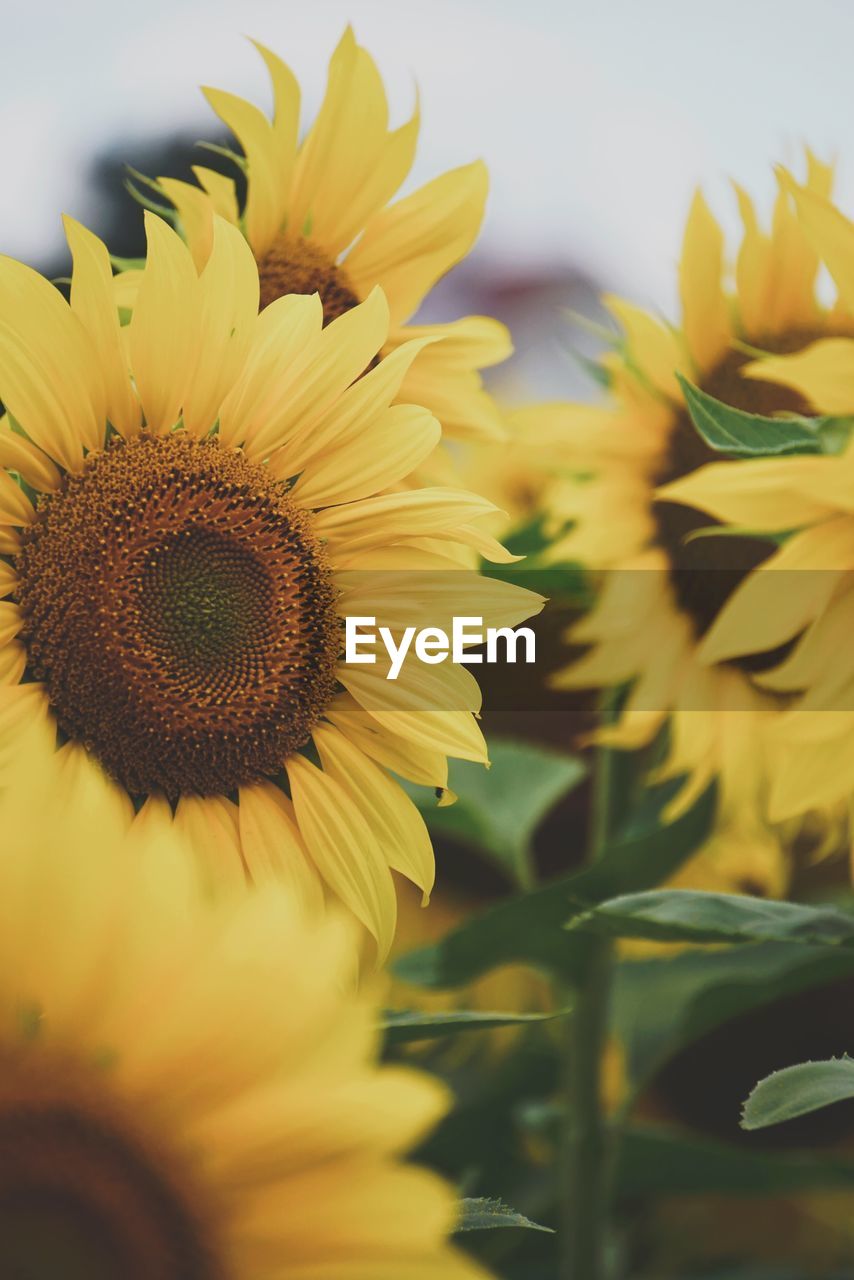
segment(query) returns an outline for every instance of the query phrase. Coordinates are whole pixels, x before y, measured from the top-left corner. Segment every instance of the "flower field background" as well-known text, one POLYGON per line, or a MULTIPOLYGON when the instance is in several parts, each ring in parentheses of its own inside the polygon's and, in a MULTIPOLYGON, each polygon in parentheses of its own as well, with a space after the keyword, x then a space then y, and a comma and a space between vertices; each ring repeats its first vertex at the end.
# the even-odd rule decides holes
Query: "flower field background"
POLYGON ((720 5, 700 15, 669 4, 536 4, 331 2, 295 18, 289 7, 179 4, 106 19, 97 2, 59 25, 45 48, 32 16, 8 15, 10 65, 0 109, 10 173, 0 217, 0 1014, 0 1276, 29 1280, 834 1280, 854 1276, 854 657, 854 176, 847 63, 854 18, 843 5, 720 5), (394 633, 466 615, 535 633, 536 661, 403 666, 400 681, 344 660, 344 618, 369 615, 394 633))

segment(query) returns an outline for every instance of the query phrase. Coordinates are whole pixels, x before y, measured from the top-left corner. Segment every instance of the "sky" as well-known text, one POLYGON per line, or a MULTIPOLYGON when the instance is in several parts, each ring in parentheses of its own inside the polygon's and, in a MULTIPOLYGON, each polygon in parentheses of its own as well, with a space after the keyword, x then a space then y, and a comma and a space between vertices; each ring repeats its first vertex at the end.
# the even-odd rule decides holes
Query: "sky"
POLYGON ((213 119, 196 86, 207 82, 269 103, 265 73, 245 34, 267 42, 289 61, 303 83, 307 118, 318 106, 330 51, 348 20, 381 66, 396 119, 408 116, 418 82, 424 130, 410 187, 449 167, 482 155, 492 174, 491 199, 480 251, 493 262, 536 272, 572 265, 635 300, 672 314, 680 232, 693 190, 699 182, 730 231, 737 227, 729 176, 748 186, 767 207, 773 191, 772 166, 777 160, 797 164, 804 143, 840 163, 839 195, 854 212, 854 6, 845 0, 598 0, 310 0, 151 0, 132 6, 117 0, 32 0, 26 5, 0 0, 5 62, 0 83, 0 137, 4 164, 0 193, 0 251, 31 261, 47 261, 61 249, 60 213, 96 217, 87 187, 88 166, 105 145, 136 145, 160 133, 212 134, 213 119))

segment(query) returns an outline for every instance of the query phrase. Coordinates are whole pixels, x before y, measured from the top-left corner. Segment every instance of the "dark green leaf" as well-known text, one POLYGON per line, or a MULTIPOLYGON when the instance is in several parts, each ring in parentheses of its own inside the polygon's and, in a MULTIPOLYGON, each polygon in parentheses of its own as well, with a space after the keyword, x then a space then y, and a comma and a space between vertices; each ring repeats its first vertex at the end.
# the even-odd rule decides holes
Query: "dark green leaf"
POLYGON ((728 457, 756 458, 795 454, 816 454, 822 452, 822 446, 815 421, 800 417, 778 418, 750 414, 722 403, 698 388, 678 374, 688 410, 695 427, 710 448, 728 457))
POLYGON ((460 1010, 431 1013, 414 1010, 391 1010, 385 1012, 382 1025, 385 1033, 386 1043, 394 1045, 442 1037, 470 1031, 486 1030, 546 1021, 561 1015, 554 1013, 524 1013, 460 1010))
POLYGON ((845 1057, 826 1061, 807 1062, 785 1068, 773 1073, 758 1083, 745 1103, 741 1123, 743 1128, 749 1130, 761 1129, 811 1113, 838 1102, 854 1098, 854 1060, 845 1057))
POLYGON ((399 958, 394 969, 403 980, 424 987, 453 987, 468 983, 496 966, 516 961, 525 962, 570 979, 584 967, 591 939, 579 932, 572 934, 561 928, 574 907, 580 912, 624 889, 640 890, 659 883, 672 874, 699 847, 711 829, 715 798, 711 788, 690 811, 666 827, 651 821, 644 830, 618 835, 596 862, 537 891, 508 900, 475 917, 437 943, 399 958))
POLYGON ((618 896, 569 921, 567 928, 586 930, 611 937, 634 938, 665 942, 740 944, 760 942, 794 942, 810 945, 854 945, 854 917, 832 907, 814 906, 742 896, 691 890, 657 890, 618 896))
POLYGON ((625 1133, 618 1160, 618 1186, 620 1194, 628 1198, 704 1194, 719 1192, 731 1195, 762 1195, 783 1194, 819 1189, 854 1188, 854 1159, 831 1155, 761 1153, 664 1128, 636 1127, 625 1133))
POLYGON ((460 1201, 460 1214, 456 1232, 463 1232, 512 1227, 529 1229, 553 1234, 550 1228, 537 1224, 521 1214, 515 1211, 498 1199, 486 1198, 467 1198, 460 1201))
POLYGON ((433 835, 448 836, 488 853, 510 872, 516 884, 523 888, 529 881, 530 846, 536 828, 561 796, 576 786, 586 774, 586 768, 582 760, 529 744, 493 738, 490 743, 491 768, 463 761, 452 761, 448 785, 459 797, 454 805, 439 807, 421 791, 415 795, 433 835))
POLYGON ((636 1084, 650 1078, 670 1056, 732 1018, 784 998, 854 976, 854 950, 840 947, 814 947, 803 944, 768 943, 713 952, 690 950, 671 956, 624 962, 618 966, 612 997, 612 1030, 624 1046, 629 1077, 636 1084))

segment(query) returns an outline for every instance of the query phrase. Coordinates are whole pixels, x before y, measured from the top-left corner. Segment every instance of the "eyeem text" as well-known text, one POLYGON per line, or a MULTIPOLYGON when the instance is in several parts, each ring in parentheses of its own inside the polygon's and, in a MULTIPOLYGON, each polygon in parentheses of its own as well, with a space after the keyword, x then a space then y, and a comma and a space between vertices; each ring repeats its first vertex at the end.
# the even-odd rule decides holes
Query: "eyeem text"
POLYGON ((375 616, 347 616, 345 624, 345 662, 355 664, 376 664, 378 648, 383 647, 391 664, 385 678, 396 681, 410 650, 420 662, 433 665, 449 660, 454 663, 469 665, 504 662, 513 664, 520 660, 530 664, 535 662, 535 633, 528 627, 483 627, 483 617, 453 617, 451 634, 438 627, 417 628, 411 625, 396 635, 386 626, 377 627, 375 616), (485 653, 469 651, 479 646, 485 646, 485 653), (520 643, 524 654, 522 660, 517 657, 520 643))

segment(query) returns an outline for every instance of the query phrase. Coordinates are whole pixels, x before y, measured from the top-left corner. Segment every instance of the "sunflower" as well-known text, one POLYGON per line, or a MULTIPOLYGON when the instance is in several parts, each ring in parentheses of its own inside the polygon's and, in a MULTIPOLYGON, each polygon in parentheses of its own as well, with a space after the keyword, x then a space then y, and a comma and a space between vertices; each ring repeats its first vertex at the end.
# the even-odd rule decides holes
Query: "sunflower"
POLYGON ((388 310, 381 289, 324 328, 319 297, 289 296, 259 311, 257 266, 241 233, 218 218, 210 258, 199 273, 183 241, 161 219, 147 215, 148 257, 131 323, 122 330, 115 310, 107 251, 95 236, 69 219, 66 225, 74 262, 70 303, 37 273, 9 259, 0 261, 0 394, 9 413, 0 430, 0 603, 0 761, 30 720, 48 713, 59 736, 83 747, 87 768, 103 769, 138 819, 166 801, 214 885, 284 875, 310 901, 331 890, 375 936, 381 957, 389 947, 396 920, 392 868, 429 893, 434 873, 432 848, 422 818, 388 770, 419 784, 445 788, 448 754, 486 762, 486 748, 476 721, 479 687, 465 666, 420 666, 390 682, 383 666, 342 663, 342 613, 373 614, 395 632, 408 597, 438 624, 465 593, 468 614, 479 605, 487 624, 509 625, 542 604, 532 593, 460 571, 467 556, 509 557, 479 525, 493 506, 473 494, 447 488, 392 490, 435 446, 440 426, 422 407, 390 403, 423 341, 417 339, 372 366, 388 330, 388 310))
MULTIPOLYGON (((751 575, 735 590, 704 640, 707 658, 721 662, 770 650, 783 659, 759 678, 766 688, 796 700, 773 725, 774 768, 770 812, 785 820, 813 810, 826 811, 850 804, 854 763, 854 667, 848 642, 854 617, 854 448, 849 438, 835 455, 748 460, 740 466, 737 484, 726 464, 710 465, 669 487, 668 494, 722 522, 762 529, 779 543, 759 575, 751 575)), ((854 415, 854 224, 820 192, 798 186, 783 175, 797 208, 804 236, 826 265, 838 290, 836 334, 816 338, 801 350, 784 354, 763 354, 745 370, 761 386, 780 385, 818 414, 854 415)))
MULTIPOLYGON (((695 196, 687 223, 679 271, 682 325, 674 329, 631 303, 611 297, 604 300, 624 334, 601 364, 611 394, 606 404, 548 405, 517 411, 514 422, 554 456, 562 473, 546 500, 557 537, 551 553, 557 561, 577 560, 600 575, 601 590, 594 610, 570 631, 570 640, 588 651, 555 681, 561 688, 631 684, 631 693, 616 725, 601 730, 600 740, 627 749, 644 747, 669 725, 669 753, 657 777, 687 777, 668 812, 673 817, 715 780, 719 791, 716 844, 706 851, 731 887, 776 894, 785 888, 788 867, 766 819, 771 750, 766 735, 780 702, 756 683, 756 669, 773 664, 774 654, 761 654, 748 661, 714 661, 704 650, 704 640, 728 597, 773 552, 773 544, 761 538, 699 536, 715 521, 684 503, 684 488, 715 455, 692 426, 677 377, 678 372, 727 404, 762 414, 806 409, 802 395, 784 382, 755 378, 754 352, 794 352, 849 326, 839 309, 822 310, 814 292, 819 259, 798 221, 788 184, 781 182, 770 232, 762 231, 748 194, 737 191, 744 231, 736 262, 734 293, 726 278, 723 235, 700 192, 695 196)), ((830 191, 830 170, 809 155, 808 190, 821 196, 830 191)), ((745 463, 730 460, 722 464, 737 489, 745 463)), ((763 527, 759 505, 751 518, 742 521, 748 530, 763 527)), ((697 864, 684 874, 707 877, 697 864)))
POLYGON ((214 111, 237 139, 244 154, 233 156, 246 178, 246 199, 241 211, 235 181, 205 166, 193 166, 199 186, 170 177, 151 184, 173 204, 181 229, 201 270, 211 250, 214 212, 242 229, 258 262, 261 306, 285 294, 320 294, 325 324, 355 307, 379 284, 389 300, 390 324, 381 353, 387 356, 412 339, 429 339, 408 366, 397 397, 429 408, 442 424, 444 438, 476 442, 500 440, 504 431, 500 411, 483 386, 480 371, 507 358, 513 348, 506 327, 490 317, 472 316, 449 323, 412 326, 408 322, 436 282, 471 250, 482 221, 489 182, 482 161, 449 171, 390 205, 412 166, 420 124, 418 109, 404 125, 389 130, 386 93, 375 63, 348 27, 331 58, 326 95, 315 120, 300 143, 300 88, 292 72, 276 54, 256 43, 273 83, 274 109, 272 122, 253 104, 219 88, 202 90, 214 111))
POLYGON ((73 1280, 246 1280, 377 1280, 484 1279, 482 1272, 445 1243, 455 1218, 453 1193, 439 1178, 401 1159, 448 1108, 444 1089, 425 1075, 377 1065, 376 1009, 368 992, 356 993, 354 931, 340 916, 306 916, 282 884, 210 901, 164 810, 150 815, 144 841, 102 775, 89 774, 89 786, 62 787, 80 749, 69 743, 58 754, 30 749, 46 725, 20 736, 15 784, 0 799, 4 840, 0 863, 0 1243, 4 1275, 73 1280))

